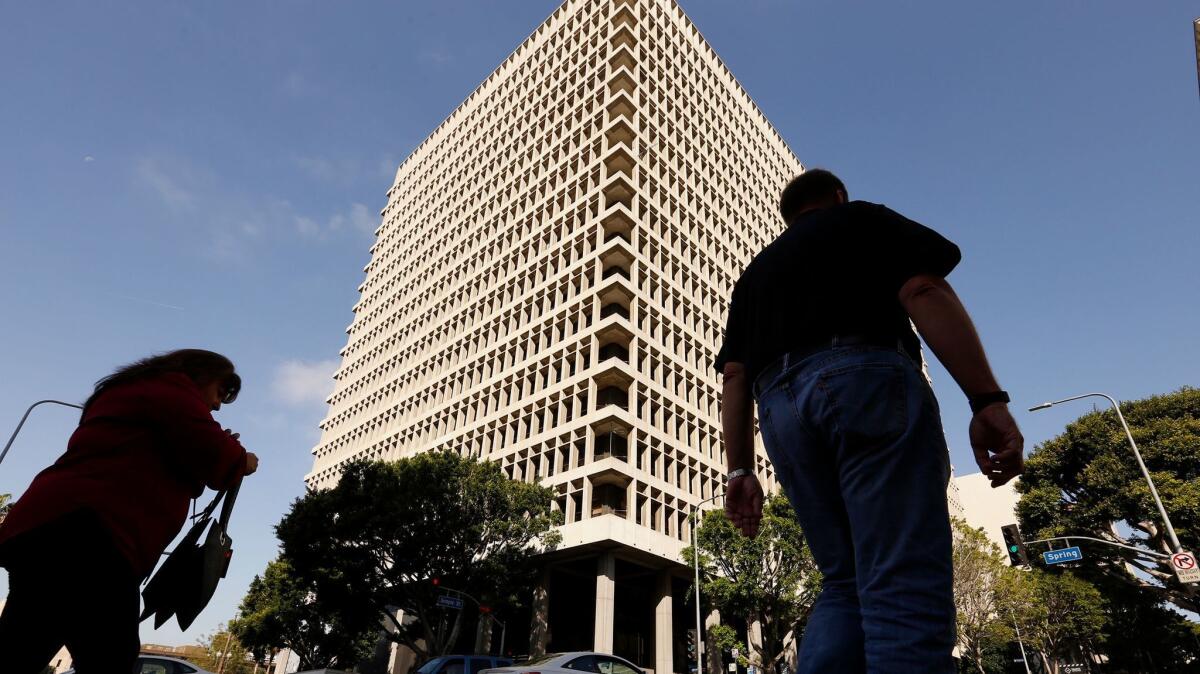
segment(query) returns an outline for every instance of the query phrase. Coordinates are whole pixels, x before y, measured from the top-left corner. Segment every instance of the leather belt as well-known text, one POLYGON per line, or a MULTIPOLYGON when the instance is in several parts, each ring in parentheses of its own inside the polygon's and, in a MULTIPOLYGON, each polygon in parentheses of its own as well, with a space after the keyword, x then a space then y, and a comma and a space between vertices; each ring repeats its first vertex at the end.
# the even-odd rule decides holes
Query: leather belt
POLYGON ((909 352, 901 338, 896 337, 849 334, 836 336, 812 346, 785 353, 763 369, 754 381, 753 388, 754 398, 758 398, 763 388, 773 383, 780 373, 789 366, 817 353, 840 347, 871 346, 894 349, 919 365, 918 359, 909 352))

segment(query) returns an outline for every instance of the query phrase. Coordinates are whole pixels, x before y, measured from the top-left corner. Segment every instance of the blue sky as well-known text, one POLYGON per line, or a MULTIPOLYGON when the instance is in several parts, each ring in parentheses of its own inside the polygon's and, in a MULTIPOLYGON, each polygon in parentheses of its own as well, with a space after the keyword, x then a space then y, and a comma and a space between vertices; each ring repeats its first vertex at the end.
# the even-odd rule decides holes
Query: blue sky
MULTIPOLYGON (((272 526, 301 490, 322 407, 388 186, 400 161, 558 4, 552 0, 407 0, 398 2, 183 3, 13 3, 0 10, 0 340, 0 432, 6 437, 27 404, 45 397, 79 400, 114 366, 159 350, 200 345, 233 357, 247 382, 240 400, 217 415, 263 458, 261 471, 244 487, 232 527, 236 552, 230 576, 192 630, 142 628, 147 643, 187 644, 231 616, 250 579, 276 552, 272 526)), ((1001 381, 1021 409, 1044 400, 1097 389, 1128 400, 1200 383, 1197 253, 1200 247, 1197 216, 1200 99, 1190 21, 1200 12, 1194 2, 1019 2, 998 6, 938 0, 908 4, 833 0, 683 0, 683 7, 804 163, 838 171, 855 197, 882 202, 940 231, 963 247, 964 261, 950 278, 975 317, 1001 381)), ((0 471, 0 492, 18 492, 61 451, 75 420, 68 410, 41 409, 33 417, 0 471)), ((932 367, 958 473, 975 472, 965 438, 969 412, 945 371, 932 367)), ((1081 404, 1018 417, 1032 449, 1090 406, 1081 404)))

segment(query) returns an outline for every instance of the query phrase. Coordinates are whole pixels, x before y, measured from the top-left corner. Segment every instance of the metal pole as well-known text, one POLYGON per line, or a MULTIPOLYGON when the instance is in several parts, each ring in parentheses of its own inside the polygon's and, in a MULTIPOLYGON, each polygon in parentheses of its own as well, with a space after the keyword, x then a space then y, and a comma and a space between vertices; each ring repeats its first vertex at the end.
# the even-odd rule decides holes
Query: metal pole
POLYGON ((36 402, 27 409, 0 454, 0 463, 2 463, 10 448, 27 419, 33 409, 39 405, 46 403, 51 403, 83 410, 83 406, 79 405, 56 400, 47 399, 36 402))
POLYGON ((1059 404, 1088 397, 1102 397, 1108 400, 1113 407, 1123 428, 1139 467, 1148 484, 1151 493, 1159 513, 1162 518, 1174 553, 1180 552, 1182 548, 1178 538, 1160 498, 1155 485, 1146 467, 1117 401, 1109 395, 1102 393, 1089 393, 1031 407, 1029 411, 1035 411, 1059 404))
POLYGON ((504 658, 505 654, 504 648, 506 637, 506 623, 501 623, 502 631, 500 642, 499 656, 504 658))
POLYGON ((1014 628, 1016 632, 1017 639, 1020 649, 1025 670, 1027 674, 1032 674, 1028 663, 1026 654, 1020 634, 1018 622, 1015 617, 1015 613, 1010 610, 1010 615, 1014 622, 1014 628))

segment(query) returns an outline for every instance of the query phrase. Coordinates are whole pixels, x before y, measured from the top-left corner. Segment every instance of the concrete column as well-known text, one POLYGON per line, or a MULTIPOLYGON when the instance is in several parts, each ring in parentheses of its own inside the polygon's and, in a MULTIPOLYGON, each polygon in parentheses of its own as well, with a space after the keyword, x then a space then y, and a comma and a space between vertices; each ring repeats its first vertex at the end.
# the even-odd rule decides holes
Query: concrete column
POLYGON ((795 671, 798 664, 798 650, 799 644, 794 631, 789 631, 784 639, 784 652, 783 659, 786 664, 786 669, 778 674, 789 674, 795 671))
POLYGON ((655 655, 655 674, 671 674, 674 670, 674 666, 672 598, 672 578, 669 572, 661 571, 658 576, 658 584, 656 596, 654 643, 655 655))
POLYGON ((721 624, 720 612, 716 610, 712 610, 708 615, 704 622, 705 636, 705 665, 708 674, 722 674, 725 670, 721 651, 716 645, 714 640, 710 636, 713 628, 721 624))
POLYGON ((615 598, 615 558, 611 552, 607 552, 600 555, 597 563, 596 586, 596 601, 594 635, 594 651, 611 654, 613 650, 615 598))
POLYGON ((480 615, 477 628, 475 648, 474 652, 478 654, 485 654, 490 653, 494 622, 489 616, 480 615))
POLYGON ((757 659, 760 669, 764 663, 762 661, 765 656, 763 650, 762 627, 761 621, 758 617, 754 617, 748 625, 747 634, 747 645, 750 651, 750 658, 753 663, 757 659))
POLYGON ((543 570, 542 578, 535 588, 532 606, 532 615, 529 648, 531 657, 538 657, 546 653, 549 637, 549 602, 548 589, 550 578, 550 568, 543 570))

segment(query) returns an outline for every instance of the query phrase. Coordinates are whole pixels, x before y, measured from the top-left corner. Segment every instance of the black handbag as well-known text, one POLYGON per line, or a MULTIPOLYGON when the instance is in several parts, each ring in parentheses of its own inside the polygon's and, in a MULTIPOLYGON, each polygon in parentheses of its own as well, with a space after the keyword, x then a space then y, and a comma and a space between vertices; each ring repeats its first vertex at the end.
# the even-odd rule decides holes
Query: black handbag
POLYGON ((210 601, 221 578, 225 577, 232 555, 232 541, 228 534, 228 523, 241 482, 240 478, 231 488, 218 493, 206 508, 194 518, 195 523, 147 583, 142 593, 144 608, 139 620, 143 621, 151 615, 155 615, 154 627, 158 628, 174 614, 181 629, 186 630, 210 601), (219 516, 215 521, 212 516, 218 504, 222 506, 219 516), (200 543, 206 529, 207 533, 200 543))

